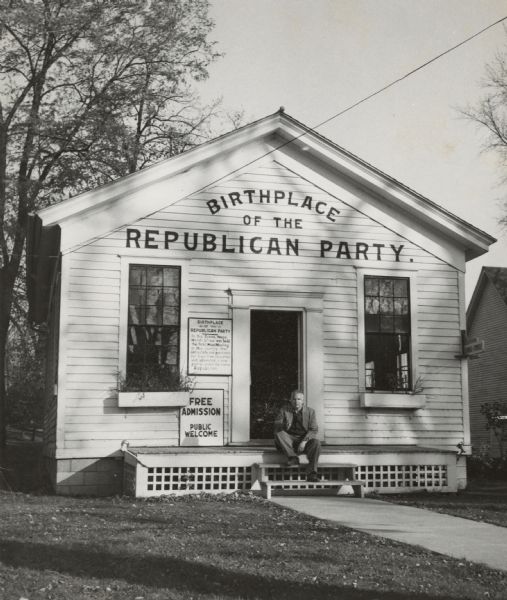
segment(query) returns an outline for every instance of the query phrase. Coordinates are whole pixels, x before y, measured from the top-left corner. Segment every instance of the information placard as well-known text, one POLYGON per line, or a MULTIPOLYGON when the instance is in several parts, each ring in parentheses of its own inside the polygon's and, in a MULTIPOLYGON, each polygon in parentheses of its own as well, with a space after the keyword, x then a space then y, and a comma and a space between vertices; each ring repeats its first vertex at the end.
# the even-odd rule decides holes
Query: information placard
POLYGON ((180 409, 180 446, 223 446, 224 442, 223 425, 224 391, 220 389, 214 389, 210 390, 202 389, 196 389, 190 395, 189 404, 180 409))
POLYGON ((232 319, 189 318, 188 334, 189 338, 188 349, 188 375, 232 375, 232 319))

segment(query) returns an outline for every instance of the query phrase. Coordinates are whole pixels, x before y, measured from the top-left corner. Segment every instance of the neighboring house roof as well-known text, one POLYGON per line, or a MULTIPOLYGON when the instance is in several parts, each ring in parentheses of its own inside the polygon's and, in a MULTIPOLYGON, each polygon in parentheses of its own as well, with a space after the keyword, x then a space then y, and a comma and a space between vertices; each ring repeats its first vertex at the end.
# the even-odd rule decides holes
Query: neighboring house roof
POLYGON ((482 255, 496 239, 452 214, 291 117, 282 110, 145 169, 44 209, 30 217, 27 250, 28 293, 31 306, 35 297, 48 294, 48 266, 46 258, 58 250, 63 253, 70 251, 157 211, 170 206, 184 198, 229 177, 243 168, 269 157, 287 168, 295 170, 305 175, 317 186, 338 198, 348 195, 352 205, 359 190, 366 193, 371 201, 368 206, 369 215, 385 223, 394 223, 423 247, 437 253, 444 246, 451 257, 454 248, 459 248, 466 260, 482 255), (339 181, 345 181, 347 186, 338 186, 339 181), (46 290, 34 289, 46 285, 46 290))
POLYGON ((467 327, 470 327, 481 299, 485 287, 488 282, 492 284, 505 304, 507 305, 507 268, 503 267, 483 267, 480 274, 467 310, 467 327))

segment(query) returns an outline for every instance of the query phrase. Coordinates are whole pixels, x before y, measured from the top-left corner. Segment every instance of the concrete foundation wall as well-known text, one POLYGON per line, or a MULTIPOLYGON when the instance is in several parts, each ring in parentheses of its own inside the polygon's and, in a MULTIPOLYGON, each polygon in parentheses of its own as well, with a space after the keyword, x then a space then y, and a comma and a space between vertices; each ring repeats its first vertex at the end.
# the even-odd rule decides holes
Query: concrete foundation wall
POLYGON ((54 474, 53 484, 56 493, 60 495, 74 495, 108 496, 122 493, 123 459, 119 458, 57 459, 51 459, 51 469, 54 474))

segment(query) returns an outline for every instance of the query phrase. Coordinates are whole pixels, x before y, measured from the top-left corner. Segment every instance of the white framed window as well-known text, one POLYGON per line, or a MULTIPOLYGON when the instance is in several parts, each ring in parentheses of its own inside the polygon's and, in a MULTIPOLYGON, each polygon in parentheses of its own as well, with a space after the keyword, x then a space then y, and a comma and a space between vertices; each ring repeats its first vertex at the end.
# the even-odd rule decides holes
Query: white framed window
POLYGON ((425 402, 425 396, 416 393, 414 387, 417 377, 417 345, 418 337, 417 314, 417 271, 411 271, 376 269, 358 269, 357 287, 358 307, 358 352, 360 400, 363 407, 420 408, 425 402))
POLYGON ((146 389, 162 389, 167 386, 171 387, 170 381, 178 381, 180 374, 186 371, 187 306, 187 265, 185 261, 168 261, 157 258, 130 256, 121 256, 121 283, 119 353, 119 367, 120 375, 127 387, 146 389))
POLYGON ((365 387, 367 391, 406 392, 411 389, 411 332, 410 309, 410 279, 405 277, 364 275, 364 321, 365 387))

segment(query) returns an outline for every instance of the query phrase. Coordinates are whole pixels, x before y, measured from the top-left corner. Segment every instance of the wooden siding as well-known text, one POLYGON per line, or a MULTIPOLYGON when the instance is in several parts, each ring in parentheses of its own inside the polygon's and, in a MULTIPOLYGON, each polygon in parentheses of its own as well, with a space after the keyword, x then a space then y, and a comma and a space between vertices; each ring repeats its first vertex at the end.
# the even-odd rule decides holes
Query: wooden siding
MULTIPOLYGON (((123 438, 135 445, 178 445, 178 411, 171 409, 118 409, 116 391, 119 356, 120 255, 138 256, 188 261, 188 317, 225 318, 230 317, 227 290, 304 291, 323 293, 323 407, 325 440, 331 444, 417 444, 452 449, 463 437, 461 362, 453 357, 459 352, 460 308, 457 270, 408 239, 394 232, 268 159, 260 166, 253 166, 166 209, 130 224, 63 257, 69 269, 69 290, 65 302, 62 333, 66 336, 66 353, 60 364, 66 372, 65 403, 65 450, 87 453, 96 447, 109 452, 117 451, 123 438), (413 334, 418 344, 416 372, 423 380, 426 407, 420 411, 368 409, 359 408, 357 267, 417 271, 416 310, 419 329, 413 334), (341 211, 334 223, 312 210, 298 206, 289 213, 277 205, 256 203, 223 209, 213 216, 205 202, 246 188, 292 191, 301 199, 308 195, 341 211), (336 258, 336 247, 321 259, 319 244, 320 239, 348 242, 351 249, 358 242, 385 244, 382 261, 376 261, 375 249, 368 258, 336 258), (165 250, 161 235, 155 235, 159 249, 126 248, 126 228, 178 231, 180 238, 165 250), (207 251, 202 250, 202 233, 216 233, 218 245, 225 234, 235 252, 207 251), (249 238, 261 236, 263 253, 239 252, 239 235, 249 238), (302 229, 275 228, 273 217, 302 219, 302 229), (183 232, 198 233, 200 250, 184 250, 183 232), (299 256, 285 255, 284 239, 299 239, 299 256), (279 238, 283 251, 267 253, 267 239, 279 238), (399 263, 389 245, 404 246, 399 263), (242 219, 260 217, 260 225, 245 225, 242 219)), ((227 441, 230 409, 229 377, 197 377, 196 388, 223 388, 225 392, 225 436, 227 441)))
POLYGON ((493 455, 498 455, 498 449, 496 441, 485 425, 485 418, 480 412, 481 405, 486 402, 507 402, 506 396, 507 384, 507 306, 492 283, 487 280, 477 307, 469 332, 470 337, 477 337, 485 341, 485 350, 478 358, 469 361, 470 416, 471 428, 471 437, 473 452, 478 454, 485 450, 490 450, 493 455))

